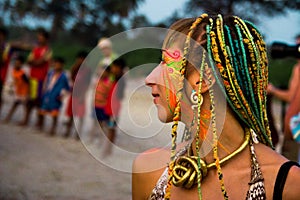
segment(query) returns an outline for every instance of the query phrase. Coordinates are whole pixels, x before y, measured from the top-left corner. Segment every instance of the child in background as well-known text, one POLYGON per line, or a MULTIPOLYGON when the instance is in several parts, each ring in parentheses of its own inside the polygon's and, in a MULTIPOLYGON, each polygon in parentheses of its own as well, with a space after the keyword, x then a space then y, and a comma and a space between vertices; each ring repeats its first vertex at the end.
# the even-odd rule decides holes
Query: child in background
POLYGON ((66 123, 66 131, 64 135, 67 139, 71 133, 71 131, 73 124, 74 117, 77 117, 79 121, 78 128, 76 136, 76 139, 80 139, 79 134, 81 133, 82 129, 84 116, 86 111, 86 103, 85 99, 87 90, 88 90, 91 74, 89 68, 86 66, 84 66, 84 61, 88 53, 84 51, 81 51, 77 54, 75 62, 71 68, 70 72, 72 84, 71 92, 66 111, 66 115, 69 119, 66 123), (74 92, 73 89, 74 85, 76 80, 76 89, 74 92))
POLYGON ((107 136, 108 140, 104 148, 104 152, 103 156, 108 156, 111 152, 112 144, 114 143, 115 139, 116 131, 116 127, 121 107, 121 100, 122 100, 124 96, 125 84, 124 78, 122 78, 126 65, 125 61, 120 58, 113 61, 110 67, 110 71, 114 78, 114 81, 108 95, 107 103, 105 107, 105 112, 109 117, 109 119, 107 123, 108 129, 107 136))
MULTIPOLYGON (((43 89, 43 87, 48 71, 52 57, 52 51, 49 44, 50 35, 47 31, 43 29, 39 29, 36 36, 37 44, 32 50, 28 56, 27 62, 29 66, 30 70, 29 74, 30 90, 30 95, 28 100, 26 112, 24 120, 21 125, 26 125, 29 123, 31 114, 34 108, 39 109, 41 105, 43 89)), ((37 122, 41 122, 42 120, 39 112, 37 112, 37 122)), ((35 125, 40 128, 41 124, 38 123, 35 125)))
POLYGON ((52 126, 50 132, 51 136, 55 135, 55 129, 57 124, 57 120, 59 112, 59 110, 62 104, 62 100, 66 92, 69 91, 69 85, 67 77, 64 71, 63 72, 64 63, 65 63, 64 59, 60 57, 56 57, 54 60, 53 66, 53 70, 50 71, 47 75, 45 83, 43 90, 42 100, 42 104, 40 109, 40 113, 42 117, 38 120, 42 120, 39 122, 40 126, 39 128, 41 129, 43 128, 44 116, 49 113, 52 117, 52 126))
POLYGON ((15 100, 6 118, 5 117, 5 122, 9 122, 11 119, 17 107, 21 104, 24 106, 24 112, 26 108, 26 104, 28 100, 29 90, 29 80, 24 71, 22 68, 23 65, 25 61, 25 59, 23 56, 19 56, 15 59, 14 66, 14 67, 12 71, 12 77, 14 82, 15 100))
MULTIPOLYGON (((107 124, 103 123, 108 121, 109 117, 105 112, 105 107, 107 106, 109 95, 109 93, 113 85, 113 82, 112 77, 110 73, 110 68, 106 67, 100 76, 96 87, 95 94, 95 105, 94 103, 95 117, 96 119, 95 124, 98 123, 102 129, 106 128, 105 125, 107 124)), ((92 134, 90 139, 91 141, 94 139, 95 135, 92 130, 92 134)))

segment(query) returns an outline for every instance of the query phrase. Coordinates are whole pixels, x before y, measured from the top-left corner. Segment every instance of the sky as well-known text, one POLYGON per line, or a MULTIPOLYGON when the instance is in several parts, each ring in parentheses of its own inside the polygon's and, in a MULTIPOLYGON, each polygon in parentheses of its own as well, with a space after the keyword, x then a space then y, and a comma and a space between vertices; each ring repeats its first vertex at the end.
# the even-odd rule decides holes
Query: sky
MULTIPOLYGON (((295 12, 289 12, 286 16, 282 16, 271 18, 266 17, 263 21, 265 22, 261 24, 256 24, 258 29, 261 31, 264 36, 265 41, 269 44, 278 41, 283 42, 289 44, 294 44, 295 40, 295 36, 300 33, 300 11, 295 12)), ((138 13, 144 14, 151 22, 155 23, 163 21, 164 19, 168 17, 176 10, 181 14, 184 3, 188 0, 145 0, 145 2, 141 4, 138 10, 138 13)))

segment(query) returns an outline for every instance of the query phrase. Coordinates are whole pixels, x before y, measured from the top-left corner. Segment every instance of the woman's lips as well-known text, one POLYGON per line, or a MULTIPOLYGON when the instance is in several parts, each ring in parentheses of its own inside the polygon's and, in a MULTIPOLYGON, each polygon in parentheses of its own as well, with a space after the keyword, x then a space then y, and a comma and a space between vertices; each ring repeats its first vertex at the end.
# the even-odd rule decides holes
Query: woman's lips
POLYGON ((155 98, 153 100, 154 104, 158 104, 158 102, 159 94, 155 93, 152 93, 152 96, 155 98))

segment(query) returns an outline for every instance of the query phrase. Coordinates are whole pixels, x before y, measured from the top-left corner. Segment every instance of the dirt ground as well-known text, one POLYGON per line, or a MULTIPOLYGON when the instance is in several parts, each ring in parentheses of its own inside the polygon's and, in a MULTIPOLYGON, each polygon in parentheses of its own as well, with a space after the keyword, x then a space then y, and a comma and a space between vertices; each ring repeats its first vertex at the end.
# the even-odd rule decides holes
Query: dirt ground
POLYGON ((47 200, 58 199, 56 200, 103 199, 111 200, 120 199, 131 199, 130 177, 129 173, 120 172, 105 166, 92 157, 84 147, 82 143, 72 139, 64 139, 60 137, 55 137, 51 138, 40 132, 36 131, 31 128, 22 128, 11 124, 7 125, 1 125, 0 141, 0 199, 3 200, 43 199, 47 200))
MULTIPOLYGON (((94 127, 89 108, 86 115, 80 142, 75 139, 74 134, 68 139, 61 137, 65 129, 64 123, 67 119, 64 115, 64 107, 62 108, 56 135, 53 138, 46 133, 50 129, 51 118, 47 118, 44 131, 38 131, 34 125, 36 113, 32 113, 30 123, 27 127, 22 127, 17 125, 24 113, 22 108, 18 108, 10 123, 4 123, 3 121, 13 101, 13 97, 7 88, 4 94, 4 103, 0 117, 0 200, 78 200, 102 199, 107 200, 131 199, 131 169, 134 158, 141 152, 158 145, 162 146, 169 142, 169 137, 164 135, 169 127, 166 127, 158 121, 152 101, 150 90, 144 86, 144 78, 127 82, 126 100, 122 102, 122 109, 119 121, 116 142, 111 155, 104 157, 102 156, 105 137, 98 133, 103 133, 100 127, 94 127), (91 141, 89 135, 92 131, 97 132, 97 138, 91 141)), ((87 97, 92 96, 88 93, 87 97)))
MULTIPOLYGON (((65 119, 62 111, 57 129, 57 135, 53 137, 47 136, 47 125, 44 132, 38 131, 34 126, 34 116, 29 126, 23 127, 16 125, 20 119, 23 111, 20 108, 10 123, 0 123, 0 200, 86 200, 95 199, 108 200, 131 199, 131 170, 132 162, 137 154, 147 149, 158 146, 163 146, 168 144, 169 140, 168 132, 170 127, 162 125, 157 119, 149 90, 144 86, 143 79, 128 81, 126 93, 127 99, 123 104, 119 123, 119 127, 115 146, 111 155, 105 158, 101 157, 101 153, 104 143, 104 138, 99 136, 95 141, 89 141, 89 133, 92 131, 100 131, 96 128, 92 129, 93 125, 90 114, 87 114, 85 121, 83 130, 80 141, 75 140, 74 136, 67 139, 61 137, 64 129, 63 123, 65 119)), ((6 94, 3 109, 1 115, 1 120, 5 117, 13 98, 10 94, 6 94)), ((280 107, 275 104, 274 110, 278 113, 280 107)), ((276 115, 276 120, 279 121, 279 115, 276 115)), ((46 122, 49 126, 50 119, 46 122)))

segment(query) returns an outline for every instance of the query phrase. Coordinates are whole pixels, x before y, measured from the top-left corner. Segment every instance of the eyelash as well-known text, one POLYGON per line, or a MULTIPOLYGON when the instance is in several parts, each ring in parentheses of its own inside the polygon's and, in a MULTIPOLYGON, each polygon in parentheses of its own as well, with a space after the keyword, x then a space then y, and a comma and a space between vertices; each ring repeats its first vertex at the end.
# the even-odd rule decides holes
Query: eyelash
POLYGON ((160 55, 159 60, 161 64, 165 64, 166 63, 165 60, 164 61, 162 54, 163 56, 164 50, 161 50, 161 55, 160 53, 161 57, 160 55))
POLYGON ((159 58, 159 62, 163 64, 165 63, 165 60, 160 56, 159 58))

